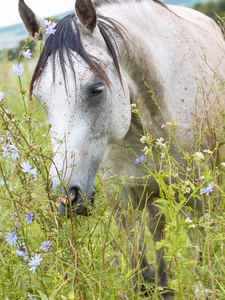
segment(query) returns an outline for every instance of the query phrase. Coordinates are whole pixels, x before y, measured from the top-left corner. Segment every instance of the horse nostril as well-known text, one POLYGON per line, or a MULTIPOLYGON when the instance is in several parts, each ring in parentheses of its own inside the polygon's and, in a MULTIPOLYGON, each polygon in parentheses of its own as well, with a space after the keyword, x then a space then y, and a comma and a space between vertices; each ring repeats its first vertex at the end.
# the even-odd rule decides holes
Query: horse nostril
POLYGON ((77 204, 79 196, 80 191, 79 188, 75 187, 72 188, 71 187, 68 193, 68 195, 71 201, 72 206, 76 204, 77 204))

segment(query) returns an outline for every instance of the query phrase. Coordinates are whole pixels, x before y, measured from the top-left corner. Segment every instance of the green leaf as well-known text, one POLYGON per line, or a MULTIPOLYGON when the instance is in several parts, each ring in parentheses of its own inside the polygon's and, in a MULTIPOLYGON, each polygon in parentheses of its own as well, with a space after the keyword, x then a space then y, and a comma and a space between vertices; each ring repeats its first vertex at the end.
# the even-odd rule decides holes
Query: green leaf
POLYGON ((48 300, 48 297, 42 292, 38 290, 38 292, 41 298, 41 300, 48 300))
POLYGON ((171 246, 171 242, 165 241, 166 240, 162 240, 157 242, 156 243, 155 247, 157 251, 158 250, 162 248, 162 247, 166 247, 170 248, 171 246))
POLYGON ((185 208, 191 211, 195 211, 191 208, 193 207, 187 206, 185 206, 185 208))
POLYGON ((199 261, 193 260, 182 264, 181 263, 182 266, 187 265, 194 265, 199 264, 199 261))

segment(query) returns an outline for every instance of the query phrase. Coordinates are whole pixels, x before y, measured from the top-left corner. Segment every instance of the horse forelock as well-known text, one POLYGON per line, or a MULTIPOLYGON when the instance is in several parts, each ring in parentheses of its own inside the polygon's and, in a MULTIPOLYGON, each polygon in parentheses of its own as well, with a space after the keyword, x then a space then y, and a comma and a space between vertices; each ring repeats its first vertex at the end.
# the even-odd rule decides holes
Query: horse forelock
MULTIPOLYGON (((71 69, 75 78, 75 71, 73 61, 73 53, 74 51, 79 54, 90 67, 93 72, 101 79, 105 81, 107 85, 111 85, 109 79, 102 67, 97 63, 98 59, 88 54, 83 46, 78 24, 77 17, 73 13, 56 22, 55 30, 56 29, 55 34, 51 34, 46 41, 36 66, 30 85, 29 95, 31 99, 34 87, 34 84, 40 80, 43 71, 50 56, 54 59, 52 60, 53 82, 54 83, 56 64, 56 55, 58 57, 64 80, 66 87, 66 74, 65 55, 67 56, 71 69)), ((113 59, 119 77, 122 85, 121 76, 117 52, 117 44, 112 34, 112 30, 119 34, 123 40, 124 39, 123 30, 119 28, 118 24, 112 20, 104 17, 100 15, 97 24, 100 32, 106 44, 107 48, 113 59)))

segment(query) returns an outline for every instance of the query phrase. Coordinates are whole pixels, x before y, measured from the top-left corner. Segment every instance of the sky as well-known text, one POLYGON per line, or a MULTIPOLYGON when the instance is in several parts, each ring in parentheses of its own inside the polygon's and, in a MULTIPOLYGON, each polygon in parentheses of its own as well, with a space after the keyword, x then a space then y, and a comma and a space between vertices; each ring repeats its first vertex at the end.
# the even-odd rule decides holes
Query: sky
MULTIPOLYGON (((34 13, 42 17, 50 17, 68 11, 73 10, 75 5, 75 0, 61 0, 63 1, 57 0, 25 0, 25 3, 32 9, 34 13)), ((18 11, 18 0, 0 0, 0 27, 8 26, 11 25, 22 22, 18 11)))

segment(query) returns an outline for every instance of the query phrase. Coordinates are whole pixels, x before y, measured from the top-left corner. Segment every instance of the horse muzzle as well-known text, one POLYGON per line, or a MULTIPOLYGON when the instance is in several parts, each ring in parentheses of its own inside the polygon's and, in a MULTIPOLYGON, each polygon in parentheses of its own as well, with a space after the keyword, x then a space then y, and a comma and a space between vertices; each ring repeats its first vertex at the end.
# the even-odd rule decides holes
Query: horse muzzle
POLYGON ((63 192, 63 196, 58 196, 56 200, 57 207, 61 217, 65 217, 69 218, 71 216, 71 212, 73 214, 87 216, 91 215, 90 211, 94 204, 94 192, 93 190, 91 196, 87 197, 87 196, 82 194, 81 189, 78 187, 73 187, 63 192))

